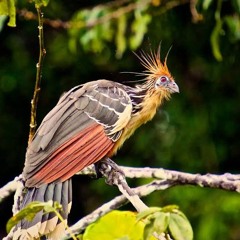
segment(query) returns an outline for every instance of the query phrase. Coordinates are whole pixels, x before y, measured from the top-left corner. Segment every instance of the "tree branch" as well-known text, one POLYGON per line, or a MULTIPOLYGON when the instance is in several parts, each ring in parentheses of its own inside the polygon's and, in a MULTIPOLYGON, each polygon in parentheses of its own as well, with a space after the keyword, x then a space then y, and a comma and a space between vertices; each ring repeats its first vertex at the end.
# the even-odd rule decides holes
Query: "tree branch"
MULTIPOLYGON (((168 170, 160 168, 148 168, 150 167, 139 168, 119 166, 124 173, 127 178, 152 178, 166 180, 163 182, 167 183, 166 188, 175 185, 180 185, 178 184, 185 185, 189 184, 192 185, 196 185, 202 187, 216 188, 225 190, 230 191, 240 192, 240 174, 235 174, 225 173, 221 175, 211 174, 205 174, 205 175, 186 173, 172 170, 168 170)), ((14 179, 1 188, 0 189, 0 202, 11 194, 16 191, 17 181, 20 176, 14 179)), ((91 176, 96 175, 95 170, 91 165, 80 172, 76 175, 89 175, 91 176)))
POLYGON ((131 178, 148 178, 165 179, 170 183, 174 183, 174 185, 180 185, 178 184, 184 185, 188 184, 193 185, 197 185, 201 187, 205 187, 222 189, 232 191, 240 192, 240 174, 234 174, 226 173, 221 175, 209 174, 202 175, 198 174, 193 174, 181 172, 171 170, 167 170, 160 168, 139 168, 125 167, 121 167, 126 177, 131 178))
MULTIPOLYGON (((192 0, 176 0, 160 2, 159 4, 154 4, 151 0, 146 0, 132 3, 128 0, 121 0, 117 1, 114 1, 103 4, 97 5, 91 9, 99 7, 111 9, 109 13, 94 20, 88 21, 82 22, 84 21, 63 21, 59 19, 51 19, 45 18, 43 23, 55 28, 59 28, 68 29, 73 28, 77 29, 86 28, 90 28, 118 18, 125 14, 132 12, 141 7, 153 5, 161 8, 158 9, 158 14, 162 14, 173 8, 189 3, 192 0)), ((37 16, 32 12, 26 9, 22 9, 18 11, 19 15, 27 20, 37 20, 37 16)))
MULTIPOLYGON (((134 205, 135 199, 135 196, 142 197, 146 196, 157 190, 163 190, 178 185, 185 185, 189 184, 204 187, 223 189, 223 190, 240 192, 240 174, 234 174, 226 173, 221 175, 209 174, 202 175, 186 173, 171 170, 167 170, 160 168, 151 168, 147 167, 143 168, 137 168, 120 166, 120 168, 126 177, 131 178, 154 178, 155 180, 148 184, 140 186, 136 188, 130 189, 126 184, 125 178, 122 177, 122 173, 117 173, 115 172, 113 177, 117 179, 115 183, 124 195, 119 196, 101 206, 90 214, 84 217, 70 228, 74 234, 79 233, 84 230, 87 226, 95 221, 102 216, 114 209, 116 209, 124 205, 130 201, 136 208, 136 209, 140 211, 144 209, 146 206, 143 202, 142 209, 138 199, 136 205, 134 205), (134 196, 134 201, 132 197, 132 196, 134 196), (141 209, 138 209, 139 205, 141 209)), ((0 189, 0 202, 16 190, 18 184, 17 182, 21 179, 21 175, 0 189)), ((85 175, 96 175, 94 166, 90 166, 77 174, 85 175)), ((103 167, 102 173, 109 180, 109 169, 103 167)))
POLYGON ((4 186, 1 188, 0 189, 0 203, 6 198, 16 191, 18 185, 18 181, 21 177, 21 175, 17 176, 19 177, 15 177, 15 179, 9 182, 4 186))
POLYGON ((43 61, 46 54, 46 51, 44 47, 43 28, 43 14, 40 7, 36 7, 38 18, 39 27, 38 25, 39 33, 39 57, 38 62, 36 65, 37 70, 36 73, 36 79, 34 91, 33 98, 31 101, 31 111, 30 124, 30 128, 29 135, 28 144, 30 143, 35 133, 37 125, 36 121, 37 105, 39 97, 42 74, 42 71, 43 61))

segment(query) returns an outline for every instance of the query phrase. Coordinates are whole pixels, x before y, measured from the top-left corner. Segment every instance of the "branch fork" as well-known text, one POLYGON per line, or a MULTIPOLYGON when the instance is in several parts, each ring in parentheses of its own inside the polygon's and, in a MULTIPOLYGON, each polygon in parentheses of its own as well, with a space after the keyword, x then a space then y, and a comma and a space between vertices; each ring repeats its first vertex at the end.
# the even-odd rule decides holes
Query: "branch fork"
POLYGON ((135 192, 135 191, 131 189, 128 185, 126 180, 125 175, 121 168, 109 158, 107 158, 99 162, 98 166, 101 173, 106 179, 106 183, 112 185, 116 185, 121 193, 125 196, 128 201, 132 203, 132 204, 138 212, 140 212, 148 209, 148 208, 139 197, 135 192))

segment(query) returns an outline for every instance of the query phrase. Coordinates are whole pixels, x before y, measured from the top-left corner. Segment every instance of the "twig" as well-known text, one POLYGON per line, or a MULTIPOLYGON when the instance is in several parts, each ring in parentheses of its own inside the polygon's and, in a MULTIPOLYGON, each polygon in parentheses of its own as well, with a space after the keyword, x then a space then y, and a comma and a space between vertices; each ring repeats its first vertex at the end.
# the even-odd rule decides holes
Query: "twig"
POLYGON ((18 181, 21 177, 21 175, 17 177, 16 176, 14 180, 9 182, 4 186, 1 188, 0 189, 0 203, 6 198, 10 195, 16 191, 18 185, 18 181))
POLYGON ((29 135, 28 144, 30 143, 35 133, 37 125, 36 121, 37 105, 39 97, 40 88, 42 75, 42 71, 43 61, 46 54, 46 51, 44 47, 43 27, 43 14, 40 7, 36 7, 37 11, 38 19, 39 27, 38 25, 39 33, 39 57, 38 62, 36 66, 37 69, 36 74, 36 79, 34 91, 33 98, 31 101, 31 109, 30 126, 30 130, 29 135))
POLYGON ((198 13, 196 6, 198 1, 199 0, 190 0, 190 11, 192 15, 192 19, 193 23, 196 23, 203 20, 203 15, 198 13))
POLYGON ((139 1, 132 3, 131 3, 126 6, 117 9, 117 10, 103 16, 98 18, 97 20, 91 21, 86 23, 86 27, 92 27, 99 24, 102 24, 109 21, 113 19, 116 19, 123 15, 124 15, 136 9, 141 8, 150 3, 152 1, 150 0, 141 0, 143 1, 139 1))
MULTIPOLYGON (((46 24, 54 28, 59 28, 68 29, 73 28, 77 29, 86 28, 90 28, 95 26, 118 18, 123 15, 131 12, 141 7, 152 4, 151 0, 146 0, 133 3, 129 3, 129 4, 124 6, 124 3, 125 4, 131 1, 128 0, 124 0, 120 1, 114 1, 107 3, 98 5, 92 8, 92 9, 97 7, 108 8, 115 8, 110 13, 100 17, 94 20, 84 22, 82 21, 63 21, 59 19, 49 19, 45 18, 44 20, 44 24, 46 24)), ((161 1, 161 6, 158 11, 157 11, 152 15, 156 15, 155 13, 159 14, 159 15, 164 13, 171 9, 190 2, 190 0, 181 0, 177 1, 165 1, 163 4, 161 1)), ((37 20, 37 16, 32 12, 27 10, 28 9, 22 9, 18 11, 18 14, 27 20, 37 20)))

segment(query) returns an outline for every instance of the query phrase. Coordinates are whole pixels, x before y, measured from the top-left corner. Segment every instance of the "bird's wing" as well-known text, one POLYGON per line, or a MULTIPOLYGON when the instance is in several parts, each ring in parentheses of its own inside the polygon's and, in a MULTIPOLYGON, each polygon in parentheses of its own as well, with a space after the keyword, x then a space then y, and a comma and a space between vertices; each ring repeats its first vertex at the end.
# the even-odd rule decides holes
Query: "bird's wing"
POLYGON ((55 181, 64 181, 85 167, 101 159, 113 148, 115 141, 117 141, 121 134, 123 129, 127 124, 131 117, 132 108, 131 99, 120 84, 105 80, 99 80, 75 88, 64 94, 57 104, 44 119, 27 150, 26 159, 23 175, 28 187, 37 187, 44 183, 49 183, 55 181))

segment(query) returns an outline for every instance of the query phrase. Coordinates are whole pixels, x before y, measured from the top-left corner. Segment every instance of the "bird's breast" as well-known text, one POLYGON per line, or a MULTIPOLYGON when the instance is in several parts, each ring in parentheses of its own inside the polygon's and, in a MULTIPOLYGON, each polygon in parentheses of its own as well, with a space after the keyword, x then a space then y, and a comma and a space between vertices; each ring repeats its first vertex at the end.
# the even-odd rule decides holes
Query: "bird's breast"
POLYGON ((108 156, 110 157, 115 154, 116 154, 117 150, 122 146, 126 139, 128 139, 135 131, 139 127, 152 119, 156 113, 157 109, 161 103, 161 100, 158 95, 158 98, 150 99, 144 103, 140 111, 132 115, 132 116, 128 123, 123 130, 123 131, 121 136, 115 144, 113 148, 109 153, 108 156))

